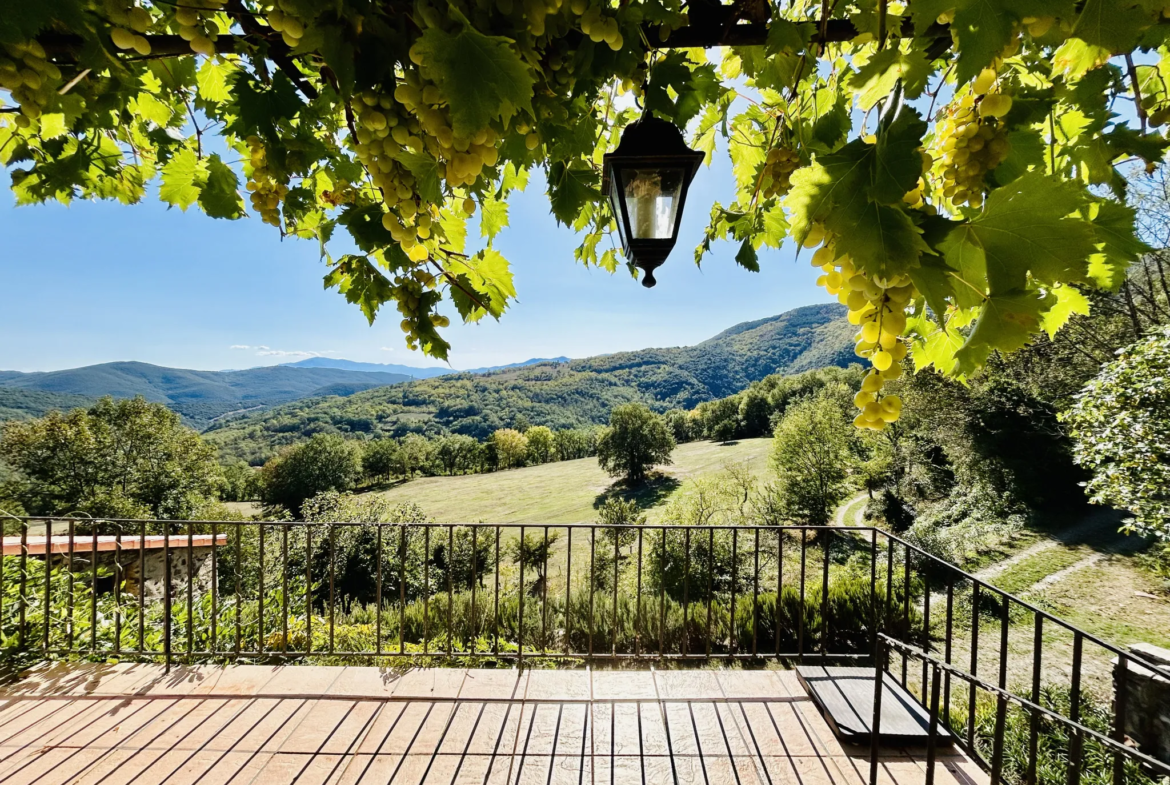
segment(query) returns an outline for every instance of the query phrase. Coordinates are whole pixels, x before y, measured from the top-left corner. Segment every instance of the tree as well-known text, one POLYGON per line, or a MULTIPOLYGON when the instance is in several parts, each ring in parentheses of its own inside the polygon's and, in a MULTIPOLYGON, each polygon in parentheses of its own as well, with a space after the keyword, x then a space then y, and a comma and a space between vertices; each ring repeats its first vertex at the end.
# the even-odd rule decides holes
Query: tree
POLYGON ((643 404, 632 403, 616 407, 611 414, 609 425, 602 433, 598 440, 597 450, 600 467, 612 476, 623 476, 629 484, 641 483, 645 478, 647 471, 655 465, 671 463, 671 455, 676 445, 662 418, 652 412, 643 404))
POLYGON ((528 454, 528 442, 524 434, 512 429, 498 429, 491 435, 491 443, 496 455, 496 462, 499 469, 508 469, 525 465, 528 454))
POLYGON ((474 438, 459 434, 455 434, 442 437, 435 441, 433 448, 434 458, 437 463, 441 465, 444 472, 451 475, 473 471, 479 462, 480 445, 474 438))
POLYGON ((401 462, 399 445, 393 439, 382 438, 366 442, 364 446, 362 458, 362 466, 364 475, 370 479, 384 478, 390 480, 396 468, 400 466, 401 462))
MULTIPOLYGON (((662 0, 607 4, 372 4, 359 0, 277 6, 257 0, 213 0, 191 9, 157 0, 105 9, 77 0, 22 4, 0 19, 0 79, 15 105, 0 113, 0 155, 19 203, 99 197, 138 203, 149 190, 167 204, 225 219, 244 218, 243 179, 253 211, 282 234, 324 245, 353 242, 353 253, 327 253, 327 281, 372 320, 391 301, 401 310, 407 345, 445 359, 443 300, 466 322, 501 316, 516 294, 511 268, 494 243, 505 221, 507 197, 541 169, 555 218, 581 234, 576 260, 614 271, 618 253, 601 240, 616 227, 595 164, 640 114, 615 88, 631 88, 646 112, 696 132, 693 143, 709 154, 726 147, 738 182, 733 202, 690 207, 711 219, 695 255, 700 260, 722 239, 737 243, 736 262, 756 271, 760 250, 791 241, 816 251, 825 290, 849 304, 862 331, 858 351, 874 368, 873 394, 899 374, 904 353, 954 378, 972 374, 996 350, 1013 351, 1085 309, 1085 297, 1071 286, 1122 286, 1125 266, 1144 249, 1133 234, 1133 212, 1099 186, 1123 193, 1127 175, 1113 164, 1134 157, 1157 172, 1167 143, 1159 129, 1170 113, 1170 88, 1160 60, 1131 56, 1162 44, 1168 24, 1158 3, 1108 2, 1025 4, 1014 2, 876 4, 733 4, 702 11, 662 0), (467 255, 466 221, 478 209, 487 246, 467 255), (692 56, 694 48, 728 43, 722 64, 692 56), (927 92, 946 101, 925 118, 916 107, 927 92), (1051 139, 1051 117, 1084 118, 1051 139), (1134 100, 1134 114, 1110 110, 1124 99, 1134 100), (746 88, 759 100, 733 101, 746 88)), ((863 402, 858 425, 879 429, 898 414, 877 399, 863 402)))
POLYGON ((106 396, 90 409, 76 409, 66 414, 55 411, 40 419, 5 423, 0 441, 0 457, 22 476, 18 491, 22 505, 33 514, 66 514, 79 511, 96 516, 186 518, 195 516, 200 508, 217 498, 224 480, 212 447, 204 443, 196 432, 182 425, 179 416, 161 404, 149 403, 141 397, 116 401, 106 396))
POLYGON ((253 501, 259 499, 262 493, 262 486, 260 474, 256 469, 243 461, 237 461, 222 466, 223 484, 221 488, 220 499, 224 501, 253 501))
POLYGON ((738 417, 742 434, 746 438, 754 438, 769 435, 771 428, 770 420, 773 410, 768 397, 762 390, 753 387, 741 393, 738 417))
POLYGON ((815 396, 791 406, 777 427, 773 438, 772 463, 779 476, 778 492, 781 501, 790 518, 809 525, 828 525, 836 506, 845 498, 850 454, 850 437, 848 423, 839 405, 826 390, 815 396))
POLYGON ((1075 404, 1065 417, 1075 444, 1075 460, 1093 473, 1087 488, 1094 503, 1110 505, 1133 513, 1126 525, 1136 532, 1170 542, 1170 327, 1164 327, 1124 350, 1116 361, 1105 366, 1097 377, 1089 382, 1075 404))
POLYGON ((432 456, 432 445, 423 435, 412 433, 402 438, 398 444, 398 472, 410 480, 416 472, 420 471, 430 463, 432 456))
POLYGON ((528 429, 524 434, 527 440, 528 461, 533 464, 542 464, 555 459, 555 443, 553 431, 545 426, 535 426, 528 429))
POLYGON ((576 429, 567 429, 555 432, 554 437, 554 443, 557 460, 565 461, 589 457, 595 453, 596 445, 596 436, 594 430, 576 429))
POLYGON ((326 491, 346 491, 353 487, 362 476, 362 454, 359 446, 337 435, 317 434, 304 444, 289 448, 263 466, 264 489, 263 500, 268 505, 282 507, 295 515, 300 515, 302 506, 306 500, 326 491))
POLYGON ((679 409, 673 409, 666 412, 664 416, 664 420, 673 437, 678 444, 689 442, 694 438, 692 431, 692 418, 686 411, 679 409))

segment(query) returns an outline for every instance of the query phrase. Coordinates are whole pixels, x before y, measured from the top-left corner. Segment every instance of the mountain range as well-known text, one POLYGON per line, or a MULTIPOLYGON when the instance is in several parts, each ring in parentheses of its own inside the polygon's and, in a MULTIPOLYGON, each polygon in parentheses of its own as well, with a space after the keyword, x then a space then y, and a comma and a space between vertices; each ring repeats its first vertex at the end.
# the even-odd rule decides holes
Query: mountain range
POLYGON ((504 365, 477 368, 460 371, 448 368, 434 366, 428 367, 418 367, 394 364, 386 364, 362 362, 324 357, 314 357, 292 363, 283 364, 287 367, 310 368, 333 368, 343 370, 366 372, 380 372, 406 375, 417 379, 430 378, 457 373, 482 373, 549 362, 568 362, 570 358, 564 356, 553 358, 534 358, 521 362, 504 365))
POLYGON ((460 432, 483 440, 497 428, 544 425, 557 429, 606 423, 613 406, 638 400, 661 412, 673 408, 691 409, 701 402, 732 395, 771 373, 789 374, 831 365, 845 366, 856 360, 851 347, 854 328, 846 321, 844 306, 828 304, 802 307, 774 317, 741 323, 695 346, 647 349, 565 361, 542 362, 483 373, 456 373, 363 391, 349 396, 299 400, 258 412, 218 420, 204 434, 225 456, 262 464, 282 447, 305 440, 316 433, 338 433, 356 438, 403 435, 414 431, 430 436, 460 432))

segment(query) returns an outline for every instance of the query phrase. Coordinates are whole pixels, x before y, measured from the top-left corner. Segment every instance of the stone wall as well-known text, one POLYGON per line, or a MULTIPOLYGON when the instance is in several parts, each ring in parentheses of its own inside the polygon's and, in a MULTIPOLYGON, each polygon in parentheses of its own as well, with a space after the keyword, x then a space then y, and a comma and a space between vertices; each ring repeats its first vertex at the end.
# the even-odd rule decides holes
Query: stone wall
MULTIPOLYGON (((113 592, 114 579, 110 577, 103 580, 101 573, 109 574, 117 564, 121 568, 122 594, 137 597, 141 589, 145 599, 157 599, 163 597, 165 589, 166 553, 163 549, 148 549, 144 553, 137 549, 124 549, 116 551, 99 551, 98 556, 99 577, 97 589, 99 593, 113 592)), ((185 593, 189 574, 193 580, 193 590, 196 595, 210 591, 214 588, 212 578, 212 547, 191 547, 189 564, 187 547, 171 548, 171 586, 173 594, 185 593)), ((73 555, 72 571, 88 573, 92 569, 91 552, 73 555)), ((70 563, 67 556, 58 554, 53 556, 54 566, 64 567, 70 563)))
MULTIPOLYGON (((1128 659, 1128 667, 1126 676, 1125 725, 1126 734, 1138 744, 1140 750, 1170 765, 1170 679, 1128 659)), ((1130 651, 1170 671, 1170 650, 1143 643, 1130 645, 1130 651)), ((1119 684, 1117 665, 1119 660, 1114 659, 1114 679, 1115 695, 1119 684)))

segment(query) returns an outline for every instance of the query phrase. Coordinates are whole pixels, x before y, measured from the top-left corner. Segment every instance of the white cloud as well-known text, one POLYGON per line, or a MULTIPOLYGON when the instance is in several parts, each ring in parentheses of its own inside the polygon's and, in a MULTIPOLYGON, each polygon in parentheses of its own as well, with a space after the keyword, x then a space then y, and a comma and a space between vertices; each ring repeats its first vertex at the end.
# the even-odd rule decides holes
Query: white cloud
POLYGON ((393 347, 386 347, 384 346, 379 348, 381 349, 379 350, 387 352, 391 352, 395 351, 393 347))
POLYGON ((249 350, 254 349, 259 351, 268 350, 270 347, 263 345, 252 346, 248 345, 236 344, 229 347, 232 350, 249 350))
POLYGON ((318 352, 298 350, 294 351, 282 350, 274 350, 264 347, 262 351, 257 351, 257 356, 286 357, 298 357, 302 358, 323 357, 331 352, 318 352))

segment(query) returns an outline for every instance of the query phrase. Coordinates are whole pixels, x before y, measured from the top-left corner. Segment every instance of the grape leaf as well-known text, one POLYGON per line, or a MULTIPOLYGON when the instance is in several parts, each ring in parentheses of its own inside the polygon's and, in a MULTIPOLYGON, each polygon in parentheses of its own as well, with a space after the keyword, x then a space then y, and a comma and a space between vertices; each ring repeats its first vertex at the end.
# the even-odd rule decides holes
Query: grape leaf
POLYGON ((1037 173, 1031 173, 993 192, 980 215, 955 228, 942 244, 948 263, 959 271, 964 278, 979 288, 978 257, 982 253, 988 291, 993 294, 1023 289, 1029 275, 1048 284, 1085 280, 1089 256, 1095 251, 1093 231, 1085 220, 1068 216, 1084 204, 1085 192, 1077 185, 1037 173))
POLYGON ((467 219, 460 209, 442 211, 439 222, 446 240, 443 247, 457 253, 465 253, 467 230, 467 219))
POLYGON ((448 100, 453 131, 456 135, 471 137, 497 119, 506 122, 521 109, 531 114, 534 80, 528 67, 516 52, 510 39, 497 36, 487 36, 467 26, 455 35, 434 26, 427 28, 416 44, 432 80, 448 100))
POLYGON ((199 203, 208 216, 215 218, 237 219, 245 214, 243 202, 239 193, 239 180, 237 174, 216 154, 212 154, 207 161, 207 177, 199 195, 199 203))
POLYGON ((600 198, 599 177, 596 171, 582 162, 574 161, 568 165, 558 161, 550 165, 548 175, 548 192, 553 213, 559 223, 571 225, 586 204, 600 198))
POLYGON ((322 37, 320 47, 320 51, 323 58, 336 78, 338 90, 342 97, 348 98, 353 92, 355 81, 354 48, 352 43, 348 40, 345 29, 336 25, 329 25, 318 28, 322 37))
POLYGON ((206 58, 196 73, 199 97, 205 101, 212 103, 219 103, 229 100, 231 96, 229 81, 231 74, 236 70, 236 66, 230 61, 213 58, 206 58))
POLYGON ((499 252, 490 247, 466 259, 453 258, 447 262, 447 269, 459 284, 451 286, 451 295, 462 317, 468 322, 479 321, 486 314, 498 319, 507 307, 508 301, 516 296, 510 264, 499 252))
POLYGON ((159 194, 161 200, 184 211, 199 199, 201 189, 207 177, 207 160, 199 158, 192 148, 184 148, 177 153, 162 167, 159 194))
POLYGON ((1113 53, 1128 51, 1136 45, 1146 27, 1150 26, 1153 20, 1149 13, 1131 0, 1085 0, 1080 13, 1075 22, 1071 35, 1091 46, 1099 47, 1113 53))
POLYGON ((1090 311, 1090 302, 1086 296, 1072 286, 1062 285, 1053 288, 1052 293, 1055 299, 1054 303, 1043 315, 1041 319, 1041 326, 1048 334, 1050 338, 1054 338, 1056 334, 1068 321, 1075 314, 1088 315, 1090 311))
POLYGON ((347 228, 359 249, 367 253, 396 244, 391 234, 383 227, 382 220, 384 212, 380 205, 368 205, 363 207, 351 206, 347 207, 338 218, 338 222, 347 228))
POLYGON ((990 296, 986 299, 974 326, 963 345, 955 354, 957 372, 964 374, 969 374, 982 367, 993 350, 1008 352, 1015 351, 1031 342, 1040 329, 1041 315, 1053 305, 1055 295, 1022 289, 990 296))
POLYGON ((753 272, 759 272, 758 254, 752 244, 751 238, 747 238, 742 241, 740 248, 735 257, 735 261, 742 267, 753 272))
MULTIPOLYGON (((954 280, 952 276, 955 271, 947 265, 942 258, 933 254, 924 253, 920 258, 919 266, 910 269, 908 273, 914 285, 923 296, 936 319, 942 320, 947 310, 947 299, 955 297, 954 280)), ((976 302, 982 302, 982 298, 978 298, 976 302)))
POLYGON ((374 322, 377 312, 383 303, 394 299, 394 290, 390 282, 365 256, 355 255, 345 255, 339 259, 334 267, 324 278, 325 289, 337 287, 349 303, 358 305, 370 324, 374 322))
POLYGON ((856 92, 860 108, 867 111, 891 93, 895 85, 901 80, 907 98, 916 98, 925 87, 931 71, 931 66, 924 53, 918 49, 903 53, 898 47, 891 47, 877 53, 850 77, 849 85, 856 92))
POLYGON ((866 199, 862 191, 854 191, 852 200, 836 205, 825 221, 825 227, 836 234, 835 246, 838 252, 850 255, 855 265, 870 275, 888 278, 907 273, 917 264, 919 254, 931 251, 922 239, 919 228, 914 225, 904 210, 872 202, 866 199))
POLYGON ((440 179, 440 164, 432 157, 423 153, 416 153, 406 149, 402 149, 395 152, 394 156, 415 178, 417 192, 426 201, 434 203, 441 202, 443 197, 440 179))
POLYGON ((489 196, 483 200, 481 207, 480 227, 481 235, 492 241, 504 227, 508 226, 508 206, 506 202, 489 196))

